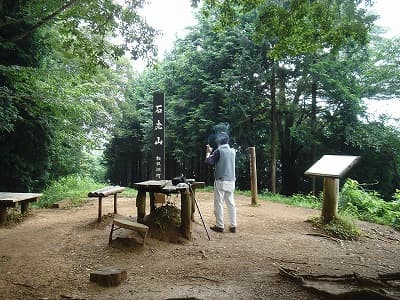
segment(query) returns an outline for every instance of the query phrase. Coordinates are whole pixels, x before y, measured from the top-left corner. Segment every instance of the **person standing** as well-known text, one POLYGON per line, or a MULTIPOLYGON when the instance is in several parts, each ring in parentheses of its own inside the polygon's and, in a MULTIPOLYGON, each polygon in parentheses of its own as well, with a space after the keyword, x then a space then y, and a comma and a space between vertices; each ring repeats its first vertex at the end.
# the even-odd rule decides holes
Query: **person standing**
POLYGON ((218 147, 215 151, 208 145, 206 145, 206 158, 205 162, 210 165, 215 165, 214 200, 214 212, 216 220, 216 224, 210 227, 211 230, 218 232, 224 232, 224 202, 226 203, 228 211, 230 224, 229 228, 230 232, 235 233, 237 228, 236 209, 234 198, 235 180, 236 180, 235 173, 235 165, 236 151, 229 146, 229 136, 226 132, 217 133, 216 140, 218 147))

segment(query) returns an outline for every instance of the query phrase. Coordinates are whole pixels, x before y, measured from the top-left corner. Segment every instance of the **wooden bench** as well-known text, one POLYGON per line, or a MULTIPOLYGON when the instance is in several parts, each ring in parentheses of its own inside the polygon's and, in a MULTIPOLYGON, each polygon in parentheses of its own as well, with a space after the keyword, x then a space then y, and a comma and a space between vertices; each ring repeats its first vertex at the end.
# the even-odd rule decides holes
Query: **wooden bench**
POLYGON ((117 194, 125 190, 125 187, 114 186, 110 186, 97 190, 88 193, 88 197, 98 197, 99 202, 98 213, 98 222, 101 222, 102 212, 102 198, 109 196, 114 195, 114 214, 117 214, 117 194))
POLYGON ((143 238, 143 245, 145 244, 148 230, 149 230, 149 227, 143 224, 138 223, 127 220, 121 219, 117 219, 117 218, 113 220, 109 237, 109 245, 111 245, 112 241, 112 236, 113 232, 121 228, 123 228, 135 231, 139 233, 143 238))
POLYGON ((29 207, 29 202, 36 202, 38 198, 42 196, 42 194, 32 193, 18 193, 4 192, 0 192, 0 225, 2 225, 6 224, 7 220, 7 208, 10 207, 16 207, 17 204, 20 203, 21 209, 21 213, 23 214, 27 212, 29 207))

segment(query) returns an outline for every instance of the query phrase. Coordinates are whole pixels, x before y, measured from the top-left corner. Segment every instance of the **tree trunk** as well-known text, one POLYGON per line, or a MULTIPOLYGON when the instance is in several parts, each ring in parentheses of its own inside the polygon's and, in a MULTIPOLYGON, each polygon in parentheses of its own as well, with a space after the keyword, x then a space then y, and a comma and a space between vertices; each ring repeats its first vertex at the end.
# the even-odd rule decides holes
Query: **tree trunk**
POLYGON ((272 193, 276 193, 276 82, 275 78, 276 66, 274 63, 272 70, 270 86, 271 92, 271 110, 270 114, 271 128, 271 138, 270 159, 270 169, 271 183, 270 190, 272 193))
MULTIPOLYGON (((311 118, 312 142, 312 160, 313 164, 316 160, 317 156, 317 146, 315 141, 316 133, 316 124, 317 104, 317 82, 315 77, 314 75, 311 89, 312 97, 311 118)), ((312 191, 313 195, 317 195, 316 186, 316 177, 312 175, 312 191)))
POLYGON ((281 193, 288 196, 292 195, 298 192, 299 188, 299 177, 297 173, 296 162, 295 164, 296 158, 291 152, 284 148, 282 150, 282 188, 281 193))
POLYGON ((128 187, 132 186, 132 160, 130 159, 128 159, 126 163, 126 181, 125 186, 129 186, 128 187))

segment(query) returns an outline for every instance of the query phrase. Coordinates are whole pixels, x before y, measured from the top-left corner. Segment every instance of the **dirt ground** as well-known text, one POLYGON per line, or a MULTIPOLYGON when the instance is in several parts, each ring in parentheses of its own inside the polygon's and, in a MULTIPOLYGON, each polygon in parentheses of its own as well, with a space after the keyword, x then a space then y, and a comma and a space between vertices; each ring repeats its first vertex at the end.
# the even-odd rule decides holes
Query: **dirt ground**
MULTIPOLYGON (((193 241, 172 244, 149 238, 144 247, 134 243, 138 236, 126 230, 120 230, 112 247, 107 246, 111 218, 106 218, 100 223, 96 223, 97 211, 97 200, 92 200, 80 207, 68 209, 34 209, 22 223, 0 228, 0 299, 167 299, 171 298, 228 299, 323 299, 304 290, 278 275, 278 265, 296 269, 301 273, 338 274, 357 272, 363 275, 375 276, 379 273, 400 272, 400 234, 389 227, 360 222, 365 235, 358 241, 346 241, 341 245, 333 240, 305 234, 317 231, 305 220, 313 215, 318 215, 319 211, 263 201, 259 207, 250 206, 250 198, 237 195, 238 223, 238 232, 234 234, 227 232, 221 234, 213 232, 209 242, 196 212, 196 222, 193 227, 193 241), (119 287, 105 288, 89 282, 90 271, 109 266, 125 267, 129 276, 119 287)), ((198 193, 197 198, 207 225, 213 225, 212 193, 198 193)), ((136 217, 135 198, 120 198, 118 204, 119 215, 136 217)), ((112 197, 103 199, 103 213, 112 212, 112 197)))

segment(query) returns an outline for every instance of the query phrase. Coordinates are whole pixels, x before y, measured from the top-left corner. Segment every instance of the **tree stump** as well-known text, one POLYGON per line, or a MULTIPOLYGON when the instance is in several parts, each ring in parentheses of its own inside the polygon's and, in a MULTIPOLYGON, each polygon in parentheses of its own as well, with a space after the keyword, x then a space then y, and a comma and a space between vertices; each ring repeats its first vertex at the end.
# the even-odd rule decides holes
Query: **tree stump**
POLYGON ((90 273, 90 281, 96 283, 101 286, 109 287, 114 286, 118 286, 122 281, 126 280, 127 276, 127 271, 123 269, 114 267, 109 267, 107 268, 101 269, 90 273))

